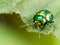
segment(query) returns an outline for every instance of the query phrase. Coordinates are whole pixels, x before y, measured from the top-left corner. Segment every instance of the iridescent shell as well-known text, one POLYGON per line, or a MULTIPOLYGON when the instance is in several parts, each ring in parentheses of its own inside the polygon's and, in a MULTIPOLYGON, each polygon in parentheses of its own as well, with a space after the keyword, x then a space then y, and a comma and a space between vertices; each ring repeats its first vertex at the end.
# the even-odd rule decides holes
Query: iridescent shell
POLYGON ((46 10, 42 10, 40 11, 35 15, 40 15, 45 16, 43 17, 47 20, 45 21, 52 22, 53 18, 53 15, 50 11, 46 10))
POLYGON ((33 18, 34 22, 39 25, 47 23, 46 22, 46 18, 45 20, 44 16, 40 15, 35 15, 33 18))

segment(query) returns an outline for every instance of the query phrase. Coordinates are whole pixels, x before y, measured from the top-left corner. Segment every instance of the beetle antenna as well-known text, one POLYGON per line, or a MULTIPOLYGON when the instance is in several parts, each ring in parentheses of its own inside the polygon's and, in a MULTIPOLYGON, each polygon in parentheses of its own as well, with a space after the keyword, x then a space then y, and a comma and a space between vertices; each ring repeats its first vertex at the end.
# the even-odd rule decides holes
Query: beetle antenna
POLYGON ((20 28, 23 27, 28 27, 33 25, 35 23, 30 23, 32 24, 26 24, 19 26, 20 28))
POLYGON ((19 26, 20 28, 24 27, 28 26, 27 27, 31 26, 29 24, 26 24, 19 26))

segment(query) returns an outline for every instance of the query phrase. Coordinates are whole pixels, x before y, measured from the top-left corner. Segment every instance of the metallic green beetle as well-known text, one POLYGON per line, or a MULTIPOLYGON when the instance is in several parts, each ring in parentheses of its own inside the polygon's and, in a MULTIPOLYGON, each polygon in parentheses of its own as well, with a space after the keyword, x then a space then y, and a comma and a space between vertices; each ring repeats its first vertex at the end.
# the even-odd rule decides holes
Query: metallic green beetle
POLYGON ((49 24, 53 23, 53 19, 54 17, 52 13, 50 11, 46 10, 43 10, 39 11, 37 14, 36 12, 36 16, 35 14, 33 18, 34 24, 38 29, 39 30, 43 30, 43 28, 47 25, 51 25, 49 24))

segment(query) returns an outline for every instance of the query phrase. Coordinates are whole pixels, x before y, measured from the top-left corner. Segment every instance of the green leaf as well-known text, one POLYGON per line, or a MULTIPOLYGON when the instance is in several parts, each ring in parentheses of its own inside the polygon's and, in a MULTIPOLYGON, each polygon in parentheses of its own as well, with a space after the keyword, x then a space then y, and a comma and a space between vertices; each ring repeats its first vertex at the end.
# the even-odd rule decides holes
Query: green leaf
MULTIPOLYGON (((46 9, 52 12, 54 16, 54 21, 55 27, 54 31, 55 30, 54 34, 58 39, 60 37, 60 33, 57 32, 60 32, 59 28, 60 30, 59 26, 60 28, 60 20, 59 22, 60 16, 59 17, 60 12, 60 8, 59 10, 60 6, 58 5, 60 5, 59 1, 60 3, 60 0, 44 0, 46 1, 42 0, 36 0, 38 1, 34 0, 32 0, 28 1, 30 0, 26 1, 23 3, 24 9, 20 10, 22 11, 22 16, 25 23, 28 24, 32 23, 32 19, 35 14, 39 11, 43 9, 46 9), (28 3, 27 4, 27 2, 28 2, 28 3)), ((28 32, 37 32, 37 30, 31 26, 30 28, 29 26, 28 30, 27 28, 28 32)))
MULTIPOLYGON (((56 28, 55 29, 54 35, 59 38, 60 36, 60 32, 59 34, 60 30, 60 27, 59 29, 60 25, 60 19, 59 21, 60 17, 60 14, 59 16, 60 12, 60 8, 59 10, 60 6, 60 0, 0 0, 0 13, 6 13, 13 12, 13 11, 18 13, 21 14, 22 20, 23 18, 24 23, 29 24, 33 23, 32 22, 32 19, 35 14, 39 11, 43 9, 46 9, 50 11, 54 14, 54 23, 56 28)), ((37 32, 35 31, 36 29, 31 26, 31 27, 28 28, 28 30, 32 30, 33 33, 34 31, 37 32)))

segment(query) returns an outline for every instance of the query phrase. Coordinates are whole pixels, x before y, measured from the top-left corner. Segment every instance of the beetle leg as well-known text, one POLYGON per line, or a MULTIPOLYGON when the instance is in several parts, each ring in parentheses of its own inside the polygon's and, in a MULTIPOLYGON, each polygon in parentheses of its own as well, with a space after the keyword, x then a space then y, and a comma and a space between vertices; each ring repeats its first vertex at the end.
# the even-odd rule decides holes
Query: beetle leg
POLYGON ((38 32, 38 36, 40 39, 40 29, 39 25, 37 25, 38 32))
MULTIPOLYGON (((54 31, 54 24, 48 24, 50 28, 51 32, 52 34, 54 31)), ((50 31, 48 31, 48 35, 50 32, 50 31)))

